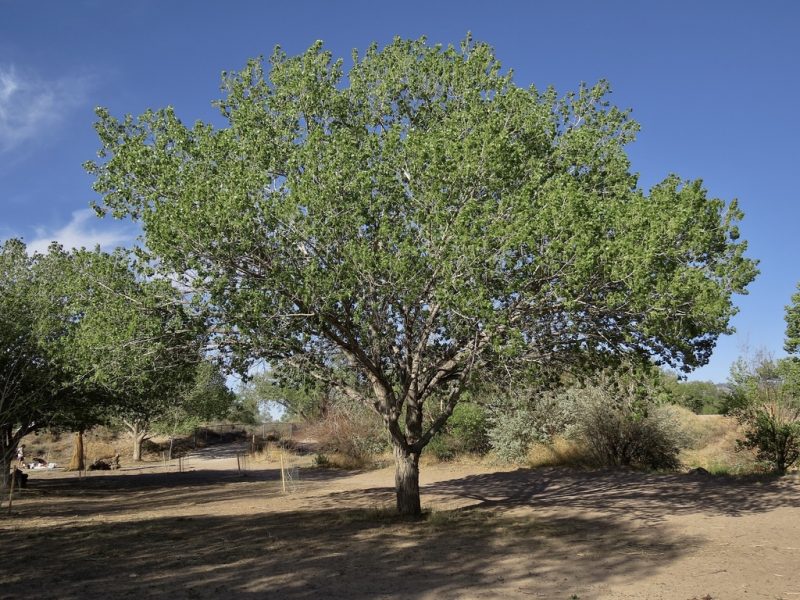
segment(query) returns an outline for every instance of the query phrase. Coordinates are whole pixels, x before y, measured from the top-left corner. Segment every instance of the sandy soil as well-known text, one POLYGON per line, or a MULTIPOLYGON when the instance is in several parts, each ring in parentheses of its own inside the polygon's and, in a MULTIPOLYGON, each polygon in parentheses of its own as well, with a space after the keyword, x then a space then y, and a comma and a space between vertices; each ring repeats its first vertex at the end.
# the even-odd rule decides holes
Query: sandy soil
POLYGON ((472 598, 635 599, 800 599, 800 479, 796 476, 746 481, 696 476, 544 469, 491 470, 475 465, 430 465, 422 468, 423 503, 432 513, 423 521, 405 521, 393 516, 392 469, 360 473, 309 468, 310 458, 287 458, 289 465, 299 465, 298 477, 283 494, 277 459, 236 465, 241 445, 207 448, 184 459, 185 473, 159 463, 81 477, 68 473, 32 473, 28 490, 15 500, 12 516, 0 516, 0 598, 293 598, 468 599, 472 598))

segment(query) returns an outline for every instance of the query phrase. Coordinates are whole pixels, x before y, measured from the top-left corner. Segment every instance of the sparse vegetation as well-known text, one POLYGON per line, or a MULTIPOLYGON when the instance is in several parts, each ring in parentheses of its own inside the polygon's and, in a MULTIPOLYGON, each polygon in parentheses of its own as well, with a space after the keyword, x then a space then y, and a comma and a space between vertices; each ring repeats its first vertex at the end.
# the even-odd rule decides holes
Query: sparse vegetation
POLYGON ((388 450, 388 444, 384 430, 377 415, 361 405, 343 402, 329 408, 325 417, 309 427, 309 433, 318 442, 320 452, 325 456, 324 461, 326 466, 340 466, 344 468, 361 468, 370 464, 373 459, 388 450))

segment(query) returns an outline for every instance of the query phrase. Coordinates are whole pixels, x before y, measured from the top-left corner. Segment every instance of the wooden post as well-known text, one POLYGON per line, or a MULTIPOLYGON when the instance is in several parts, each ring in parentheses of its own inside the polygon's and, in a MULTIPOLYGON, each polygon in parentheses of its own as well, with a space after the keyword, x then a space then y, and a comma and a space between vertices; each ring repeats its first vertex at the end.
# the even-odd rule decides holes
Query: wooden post
POLYGON ((12 513, 13 495, 16 482, 17 463, 15 461, 14 465, 11 478, 11 484, 9 492, 8 511, 9 517, 12 513))
POLYGON ((283 453, 281 450, 280 455, 280 464, 281 474, 282 490, 285 495, 286 493, 286 485, 285 470, 283 453))
POLYGON ((240 475, 241 475, 241 471, 240 454, 238 453, 236 454, 237 462, 237 470, 240 475))

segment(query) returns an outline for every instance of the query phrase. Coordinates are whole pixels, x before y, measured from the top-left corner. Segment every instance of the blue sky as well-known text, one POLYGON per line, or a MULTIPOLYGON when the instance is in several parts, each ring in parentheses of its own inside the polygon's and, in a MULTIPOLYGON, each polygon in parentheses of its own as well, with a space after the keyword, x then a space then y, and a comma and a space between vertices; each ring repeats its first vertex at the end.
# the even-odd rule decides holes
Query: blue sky
POLYGON ((0 240, 19 235, 37 249, 56 238, 67 246, 131 244, 137 232, 131 224, 95 219, 86 208, 95 197, 81 163, 94 157, 98 144, 92 128, 94 106, 108 106, 113 114, 135 113, 172 104, 184 121, 216 118, 210 102, 219 96, 220 72, 241 68, 249 56, 268 55, 277 43, 293 55, 321 38, 335 55, 349 59, 352 48, 363 49, 373 40, 383 45, 395 35, 455 44, 468 32, 493 45, 504 66, 514 69, 517 84, 554 85, 560 91, 572 90, 582 81, 610 80, 616 105, 632 109, 643 130, 628 151, 645 189, 672 172, 686 178, 702 178, 711 195, 728 200, 738 198, 746 216, 741 227, 752 257, 760 259, 761 274, 747 296, 735 298, 742 311, 733 321, 738 333, 721 339, 709 365, 693 373, 692 379, 726 380, 730 363, 743 352, 765 349, 780 357, 784 333, 783 310, 800 277, 795 245, 800 213, 796 181, 800 171, 800 119, 796 116, 800 87, 800 3, 791 1, 751 2, 729 1, 479 2, 352 2, 314 1, 274 2, 138 1, 133 2, 0 0, 0 240))

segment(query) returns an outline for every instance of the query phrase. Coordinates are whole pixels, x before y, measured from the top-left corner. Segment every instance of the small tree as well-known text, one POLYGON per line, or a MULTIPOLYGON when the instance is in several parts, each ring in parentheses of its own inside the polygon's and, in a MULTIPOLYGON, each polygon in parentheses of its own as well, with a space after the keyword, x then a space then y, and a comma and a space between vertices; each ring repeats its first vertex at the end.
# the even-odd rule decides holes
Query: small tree
MULTIPOLYGON (((800 459, 800 362, 795 355, 777 361, 765 353, 760 353, 753 359, 740 359, 732 366, 730 380, 732 389, 731 404, 746 430, 745 439, 739 441, 739 446, 757 450, 758 459, 769 465, 778 473, 783 473, 800 459)), ((785 318, 787 325, 784 349, 791 354, 797 354, 800 349, 800 291, 792 296, 790 305, 786 306, 785 318)))
POLYGON ((193 380, 187 383, 181 392, 172 402, 163 404, 160 412, 151 423, 153 430, 167 434, 170 438, 169 457, 172 460, 174 439, 177 434, 190 432, 203 422, 219 419, 229 418, 236 407, 236 395, 227 387, 225 379, 218 366, 206 360, 199 363, 196 367, 193 380))
POLYGON ((242 373, 255 361, 288 361, 377 411, 395 451, 397 506, 402 514, 420 514, 418 461, 423 448, 443 428, 471 379, 534 364, 560 370, 582 358, 587 366, 630 354, 647 355, 687 370, 706 362, 719 334, 729 332, 733 293, 742 292, 757 272, 737 237, 738 206, 708 198, 700 182, 670 176, 647 193, 639 189, 624 149, 639 129, 626 112, 610 106, 605 82, 559 98, 554 91, 517 86, 487 45, 467 39, 458 47, 429 46, 425 40, 395 40, 383 49, 372 44, 363 55, 354 54, 350 73, 318 43, 294 58, 276 48, 266 75, 260 60, 251 60, 243 71, 223 76, 224 98, 216 103, 227 126, 184 125, 171 108, 118 119, 99 108, 100 161, 87 163, 103 202, 97 210, 142 220, 147 245, 163 273, 179 273, 182 289, 193 290, 195 305, 204 307, 218 346, 242 373), (347 362, 357 385, 342 380, 330 366, 347 362), (429 400, 442 406, 436 420, 424 419, 429 400))
POLYGON ((757 458, 781 475, 800 459, 800 408, 790 405, 783 399, 776 397, 777 391, 772 390, 764 393, 763 401, 757 403, 740 412, 738 417, 746 429, 745 438, 739 442, 739 447, 757 450, 757 458))

